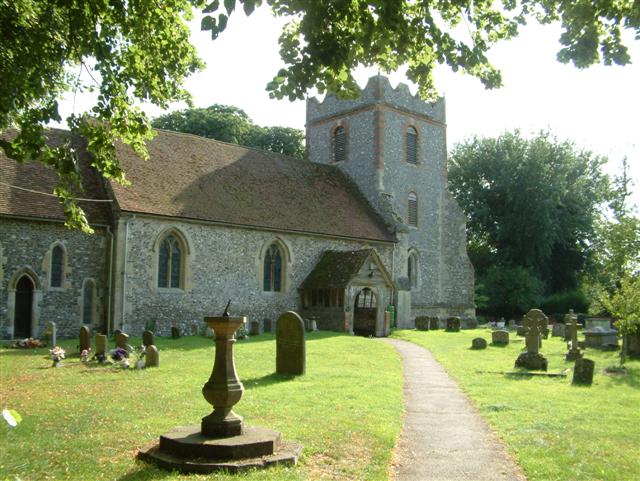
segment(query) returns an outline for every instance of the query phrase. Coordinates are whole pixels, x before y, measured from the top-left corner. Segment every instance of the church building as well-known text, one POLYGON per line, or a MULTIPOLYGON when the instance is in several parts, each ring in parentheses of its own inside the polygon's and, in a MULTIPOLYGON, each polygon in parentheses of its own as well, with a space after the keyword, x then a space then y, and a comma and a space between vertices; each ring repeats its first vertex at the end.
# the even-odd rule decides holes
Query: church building
MULTIPOLYGON (((329 94, 322 102, 311 98, 307 103, 305 160, 180 133, 161 131, 147 145, 151 160, 143 161, 126 146, 118 145, 118 157, 131 185, 126 187, 104 181, 92 168, 82 139, 73 138, 86 191, 79 202, 95 232, 92 236, 65 228, 63 210, 51 193, 57 174, 38 163, 19 164, 0 154, 0 338, 41 337, 48 322, 56 322, 60 337, 76 337, 80 326, 89 325, 93 332, 111 332, 117 328, 136 336, 153 324, 157 333, 166 336, 174 325, 187 333, 199 332, 204 316, 220 314, 230 298, 232 314, 248 316, 249 321, 275 321, 284 310, 295 310, 321 328, 381 337, 389 332, 385 312, 393 311, 398 327, 412 328, 417 315, 474 317, 474 273, 466 252, 465 216, 447 190, 445 100, 425 104, 403 84, 394 89, 384 76, 372 77, 357 100, 341 100, 329 94)), ((56 144, 71 136, 67 131, 49 130, 49 142, 56 144)))

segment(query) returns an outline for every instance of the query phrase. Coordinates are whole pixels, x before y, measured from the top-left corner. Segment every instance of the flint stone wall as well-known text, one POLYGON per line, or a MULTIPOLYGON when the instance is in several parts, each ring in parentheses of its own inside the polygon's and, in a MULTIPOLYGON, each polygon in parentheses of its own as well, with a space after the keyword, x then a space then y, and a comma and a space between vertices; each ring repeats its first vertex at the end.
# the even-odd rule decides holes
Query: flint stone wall
POLYGON ((108 237, 103 229, 96 227, 93 235, 84 234, 80 231, 66 228, 62 223, 20 220, 2 217, 0 221, 0 339, 11 339, 13 335, 13 325, 15 292, 11 287, 17 273, 25 268, 37 276, 40 290, 37 285, 34 294, 34 304, 32 323, 32 332, 35 337, 42 337, 47 323, 52 321, 56 323, 58 338, 77 338, 82 322, 82 288, 84 279, 92 279, 96 286, 96 302, 94 323, 89 326, 92 332, 98 332, 102 330, 105 317, 103 302, 105 291, 106 258, 109 244, 108 237), (61 243, 66 250, 67 262, 63 280, 63 288, 50 288, 48 279, 50 250, 52 245, 57 242, 61 243))
MULTIPOLYGON (((193 324, 202 324, 204 316, 220 315, 231 298, 230 313, 247 316, 249 325, 252 320, 276 319, 285 311, 301 311, 300 296, 297 289, 316 264, 325 250, 354 250, 374 247, 386 266, 392 265, 392 243, 370 243, 294 234, 276 233, 238 228, 225 227, 136 216, 129 220, 129 233, 127 245, 125 316, 125 332, 140 336, 148 319, 156 319, 155 335, 168 336, 173 325, 185 332, 191 332, 193 324), (185 289, 158 289, 153 283, 154 241, 169 228, 179 229, 189 244, 188 274, 185 289), (262 286, 261 265, 263 261, 260 255, 263 247, 277 239, 288 248, 286 292, 264 292, 262 286)), ((115 327, 121 328, 122 312, 122 296, 117 296, 115 310, 115 327)), ((350 309, 355 299, 346 298, 345 303, 350 309)), ((121 292, 122 276, 115 291, 121 292)), ((119 241, 118 249, 124 251, 124 243, 119 241)), ((342 330, 343 324, 336 322, 337 330, 342 330)), ((124 227, 119 225, 119 234, 124 232, 124 227)), ((386 306, 390 299, 382 299, 386 306)), ((118 266, 124 260, 120 255, 118 266)))

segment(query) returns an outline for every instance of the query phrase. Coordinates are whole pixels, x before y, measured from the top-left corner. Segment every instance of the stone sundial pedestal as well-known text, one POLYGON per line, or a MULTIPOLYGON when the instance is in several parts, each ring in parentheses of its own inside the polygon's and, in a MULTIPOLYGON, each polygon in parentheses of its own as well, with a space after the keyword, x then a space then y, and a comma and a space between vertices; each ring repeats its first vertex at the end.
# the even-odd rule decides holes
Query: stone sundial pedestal
POLYGON ((277 464, 294 465, 302 450, 301 445, 282 441, 280 433, 269 429, 244 425, 242 417, 234 413, 232 409, 241 399, 244 389, 235 369, 233 350, 235 332, 246 322, 246 317, 224 315, 217 317, 208 317, 204 320, 215 333, 215 359, 211 376, 202 389, 203 396, 213 407, 213 412, 202 418, 201 425, 179 426, 160 436, 159 442, 139 451, 138 458, 154 463, 166 469, 190 473, 206 473, 223 469, 232 472, 253 468, 262 468, 277 464))

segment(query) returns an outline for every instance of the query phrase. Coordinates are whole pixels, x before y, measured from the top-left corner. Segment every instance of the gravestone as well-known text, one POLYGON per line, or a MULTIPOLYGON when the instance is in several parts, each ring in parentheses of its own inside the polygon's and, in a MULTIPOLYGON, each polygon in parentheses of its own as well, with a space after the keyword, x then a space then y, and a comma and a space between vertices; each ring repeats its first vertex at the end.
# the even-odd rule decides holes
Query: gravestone
POLYGON ((97 355, 102 354, 100 355, 105 355, 107 350, 107 336, 105 335, 100 334, 96 334, 95 339, 95 343, 96 347, 95 354, 97 355))
POLYGON ((439 319, 436 317, 431 317, 429 320, 429 330, 438 330, 439 328, 439 319))
POLYGON ((418 330, 429 330, 430 318, 427 316, 417 316, 415 319, 415 328, 418 330))
POLYGON ((575 362, 572 384, 582 384, 591 385, 593 381, 594 370, 595 366, 595 362, 592 360, 584 358, 578 358, 575 362))
POLYGON ((157 347, 154 345, 146 346, 145 363, 145 367, 159 367, 159 353, 157 347))
POLYGON ((521 336, 524 337, 526 333, 526 328, 522 325, 517 325, 516 327, 517 331, 516 332, 517 336, 521 336))
POLYGON ((289 311, 282 314, 277 321, 276 326, 276 372, 280 374, 292 374, 297 375, 304 374, 306 365, 305 334, 304 323, 301 317, 293 311, 289 311))
POLYGON ((509 332, 505 330, 497 330, 492 332, 492 344, 499 345, 505 345, 509 344, 509 332))
POLYGON ((538 309, 531 309, 523 318, 522 323, 525 330, 525 340, 526 352, 520 354, 515 363, 515 367, 519 367, 531 370, 542 370, 546 371, 548 366, 548 361, 539 351, 541 344, 541 339, 542 333, 548 322, 547 317, 538 309))
POLYGON ((516 321, 512 319, 508 321, 508 328, 511 329, 516 329, 517 327, 516 321))
POLYGON ((614 329, 597 326, 583 331, 585 338, 585 346, 588 347, 603 349, 610 348, 618 349, 618 331, 614 329))
POLYGON ((555 323, 552 327, 552 337, 563 337, 564 339, 565 333, 565 325, 561 323, 555 323))
POLYGON ((565 361, 574 361, 582 357, 582 354, 578 342, 578 335, 577 337, 578 327, 577 317, 574 313, 572 308, 565 317, 565 324, 566 328, 565 333, 565 340, 568 332, 570 338, 569 342, 568 351, 565 355, 565 361))
POLYGON ((81 326, 80 330, 79 335, 80 352, 87 350, 87 351, 91 349, 90 328, 86 326, 81 326))
POLYGON ((153 345, 155 345, 154 338, 154 333, 148 330, 145 330, 142 335, 142 344, 146 347, 153 345))
POLYGON ((54 348, 57 344, 57 326, 55 322, 51 321, 52 322, 49 322, 47 326, 47 330, 50 334, 49 335, 50 345, 54 348))
POLYGON ((470 318, 466 318, 463 320, 462 327, 465 329, 476 329, 478 326, 478 322, 476 318, 474 317, 468 317, 470 318))
POLYGON ((485 339, 483 338, 475 338, 472 340, 472 344, 471 348, 474 349, 484 349, 487 347, 487 343, 485 339))
POLYGON ((118 332, 115 336, 115 340, 116 348, 121 348, 126 350, 127 349, 129 336, 126 334, 122 332, 118 332))
POLYGON ((181 333, 179 328, 175 326, 172 326, 171 329, 171 336, 173 339, 177 339, 181 337, 181 333))
POLYGON ((539 342, 539 347, 542 347, 542 337, 546 334, 548 337, 548 318, 541 310, 537 309, 532 309, 526 313, 522 320, 522 324, 524 328, 525 332, 525 339, 528 331, 534 326, 536 326, 538 333, 537 338, 539 342))
POLYGON ((458 316, 453 316, 446 319, 446 331, 449 332, 460 332, 461 320, 458 316))
POLYGON ((258 321, 252 321, 250 324, 250 330, 249 334, 252 336, 256 336, 262 334, 262 327, 260 322, 258 321))
POLYGON ((271 319, 265 319, 267 318, 263 319, 263 331, 266 332, 272 332, 272 323, 271 319))

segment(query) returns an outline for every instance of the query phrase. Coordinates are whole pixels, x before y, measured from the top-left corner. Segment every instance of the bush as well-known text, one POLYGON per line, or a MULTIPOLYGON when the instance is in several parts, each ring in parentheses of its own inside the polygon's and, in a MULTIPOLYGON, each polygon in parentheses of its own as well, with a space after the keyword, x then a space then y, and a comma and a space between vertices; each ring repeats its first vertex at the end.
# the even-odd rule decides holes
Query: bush
POLYGON ((497 317, 503 317, 507 319, 511 319, 526 312, 530 309, 538 307, 542 297, 543 283, 527 269, 520 267, 494 266, 488 270, 483 281, 485 292, 489 299, 487 303, 487 312, 497 317))
POLYGON ((545 298, 541 305, 541 309, 546 313, 560 313, 567 314, 571 308, 576 312, 587 312, 589 307, 589 302, 584 292, 579 289, 576 289, 552 294, 545 298))

